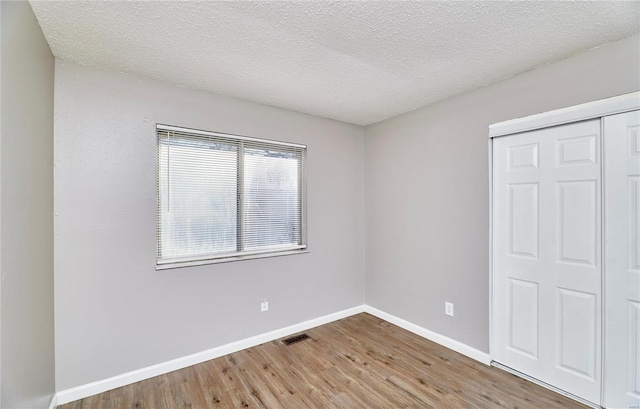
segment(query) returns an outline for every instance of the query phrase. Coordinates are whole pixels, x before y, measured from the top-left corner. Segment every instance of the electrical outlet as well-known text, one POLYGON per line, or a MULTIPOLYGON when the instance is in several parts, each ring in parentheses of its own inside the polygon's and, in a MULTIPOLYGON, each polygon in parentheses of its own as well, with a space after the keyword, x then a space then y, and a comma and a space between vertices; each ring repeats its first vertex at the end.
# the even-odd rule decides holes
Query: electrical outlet
POLYGON ((445 302, 445 314, 449 316, 454 316, 454 307, 453 303, 447 302, 445 302))
POLYGON ((265 299, 261 302, 261 312, 265 312, 268 311, 269 307, 268 301, 269 300, 265 299))

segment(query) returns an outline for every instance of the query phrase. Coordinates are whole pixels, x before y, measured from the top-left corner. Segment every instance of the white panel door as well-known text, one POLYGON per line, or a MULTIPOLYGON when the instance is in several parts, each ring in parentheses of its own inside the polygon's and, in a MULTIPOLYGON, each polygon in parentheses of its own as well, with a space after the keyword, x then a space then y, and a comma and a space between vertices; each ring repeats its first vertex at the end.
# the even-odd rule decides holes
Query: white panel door
POLYGON ((640 407, 640 202, 640 111, 604 117, 604 138, 605 160, 604 170, 605 192, 605 312, 605 407, 617 408, 640 407))
POLYGON ((493 359, 504 365, 599 405, 601 395, 601 289, 600 120, 592 120, 497 138, 493 140, 494 222, 494 344, 493 359))

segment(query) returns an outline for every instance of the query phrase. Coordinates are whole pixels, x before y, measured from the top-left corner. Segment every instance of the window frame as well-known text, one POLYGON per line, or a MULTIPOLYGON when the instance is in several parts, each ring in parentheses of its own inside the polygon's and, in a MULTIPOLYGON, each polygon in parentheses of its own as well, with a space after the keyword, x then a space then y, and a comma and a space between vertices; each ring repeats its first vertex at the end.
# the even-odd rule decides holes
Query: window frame
POLYGON ((155 127, 156 147, 156 270, 160 270, 192 266, 221 263, 235 261, 308 253, 307 220, 307 188, 306 167, 307 145, 253 137, 181 127, 157 123, 155 127), (300 240, 298 245, 285 245, 280 249, 276 246, 255 250, 182 257, 168 258, 163 259, 160 254, 161 240, 161 219, 160 198, 161 194, 160 173, 160 153, 161 139, 160 134, 163 132, 175 132, 182 135, 220 138, 238 143, 238 172, 236 178, 236 185, 238 190, 236 226, 237 230, 236 238, 239 242, 238 247, 242 246, 244 224, 243 220, 244 208, 243 202, 244 198, 244 143, 257 144, 275 148, 279 146, 286 148, 294 148, 300 151, 300 163, 298 167, 299 177, 298 185, 300 205, 300 240))

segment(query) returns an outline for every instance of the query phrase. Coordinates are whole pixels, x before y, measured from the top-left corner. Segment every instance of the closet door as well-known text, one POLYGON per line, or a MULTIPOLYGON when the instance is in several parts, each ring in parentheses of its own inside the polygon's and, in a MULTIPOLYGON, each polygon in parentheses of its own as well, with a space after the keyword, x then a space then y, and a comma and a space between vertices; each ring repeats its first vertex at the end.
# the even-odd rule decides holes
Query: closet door
POLYGON ((605 324, 605 402, 607 407, 615 408, 638 407, 640 403, 640 208, 640 111, 611 116, 604 119, 604 138, 605 160, 604 172, 605 188, 605 324))
POLYGON ((494 278, 493 282, 494 340, 493 359, 501 364, 599 405, 601 396, 601 294, 600 119, 581 122, 497 138, 493 141, 494 225, 494 278))

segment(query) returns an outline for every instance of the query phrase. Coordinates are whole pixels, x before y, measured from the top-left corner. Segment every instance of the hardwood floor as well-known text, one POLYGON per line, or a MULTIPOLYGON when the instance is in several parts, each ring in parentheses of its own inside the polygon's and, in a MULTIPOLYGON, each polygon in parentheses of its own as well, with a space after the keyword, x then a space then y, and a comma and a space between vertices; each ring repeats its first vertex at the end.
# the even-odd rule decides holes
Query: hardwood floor
POLYGON ((288 346, 280 340, 274 341, 190 367, 60 406, 59 409, 119 409, 228 408, 435 408, 586 408, 574 401, 493 367, 489 367, 370 315, 364 313, 306 331, 311 338, 288 346))

